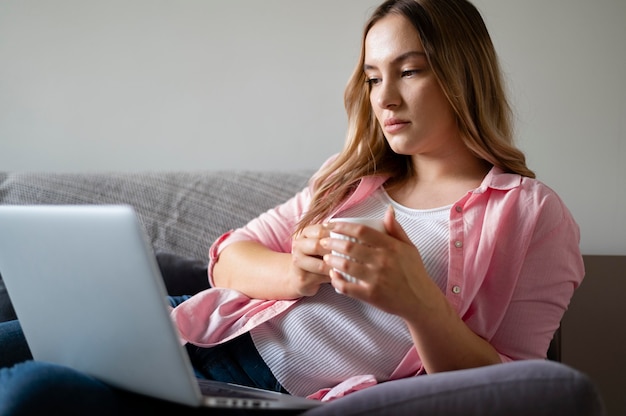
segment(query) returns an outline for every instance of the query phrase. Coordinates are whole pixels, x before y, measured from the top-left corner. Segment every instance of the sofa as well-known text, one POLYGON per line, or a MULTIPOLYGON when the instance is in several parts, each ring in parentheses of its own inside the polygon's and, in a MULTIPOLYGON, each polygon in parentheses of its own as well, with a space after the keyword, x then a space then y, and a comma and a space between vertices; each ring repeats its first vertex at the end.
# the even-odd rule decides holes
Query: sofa
MULTIPOLYGON (((207 256, 209 245, 224 232, 241 226, 262 212, 284 201, 306 185, 312 171, 305 170, 275 171, 222 170, 216 171, 59 173, 39 172, 0 172, 0 204, 128 204, 134 207, 154 249, 169 294, 193 294, 209 286, 206 276, 207 256)), ((455 371, 381 383, 305 412, 306 416, 323 415, 501 415, 511 416, 520 415, 605 415, 605 408, 596 387, 587 375, 555 360, 529 360, 474 369, 455 371)), ((0 321, 16 318, 9 297, 0 276, 0 321)), ((163 403, 184 414, 207 414, 207 410, 201 410, 163 403)))

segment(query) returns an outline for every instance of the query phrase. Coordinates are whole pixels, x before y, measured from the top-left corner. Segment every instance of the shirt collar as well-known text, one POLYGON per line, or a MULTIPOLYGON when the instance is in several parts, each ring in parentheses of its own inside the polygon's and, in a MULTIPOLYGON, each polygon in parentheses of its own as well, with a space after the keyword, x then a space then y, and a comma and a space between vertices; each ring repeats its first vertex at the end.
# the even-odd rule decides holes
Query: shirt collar
MULTIPOLYGON (((493 166, 489 171, 481 183, 479 187, 474 190, 473 193, 480 194, 485 193, 489 188, 499 190, 507 191, 520 186, 522 180, 522 176, 518 174, 505 172, 499 167, 493 166)), ((368 195, 376 188, 383 184, 388 178, 388 176, 365 176, 360 182, 356 190, 341 206, 337 211, 342 210, 344 206, 354 204, 368 195)))
POLYGON ((493 166, 483 180, 480 186, 475 189, 474 193, 484 193, 489 188, 500 190, 509 190, 520 186, 522 180, 522 176, 518 174, 505 172, 500 167, 493 166))

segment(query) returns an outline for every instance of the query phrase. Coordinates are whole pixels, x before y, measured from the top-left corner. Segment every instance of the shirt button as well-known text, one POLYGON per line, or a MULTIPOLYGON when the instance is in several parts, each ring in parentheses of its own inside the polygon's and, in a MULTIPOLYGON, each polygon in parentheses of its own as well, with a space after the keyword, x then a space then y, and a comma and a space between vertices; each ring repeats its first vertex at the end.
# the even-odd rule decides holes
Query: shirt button
POLYGON ((455 241, 454 245, 455 245, 456 248, 462 248, 463 244, 462 241, 455 241))
POLYGON ((456 285, 452 287, 452 291, 454 294, 458 294, 462 291, 461 290, 460 286, 456 285))
POLYGON ((455 207, 455 209, 457 213, 461 213, 462 211, 462 207, 459 205, 455 207))

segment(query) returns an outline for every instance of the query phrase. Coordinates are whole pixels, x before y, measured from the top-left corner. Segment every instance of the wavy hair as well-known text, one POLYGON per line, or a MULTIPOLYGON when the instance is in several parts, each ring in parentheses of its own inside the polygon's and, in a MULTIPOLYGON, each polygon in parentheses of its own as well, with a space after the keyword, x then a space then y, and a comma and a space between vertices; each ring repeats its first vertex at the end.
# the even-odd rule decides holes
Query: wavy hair
POLYGON ((369 99, 369 88, 363 68, 365 56, 365 39, 370 29, 382 18, 392 13, 406 17, 418 31, 427 59, 438 82, 453 109, 463 142, 475 156, 506 171, 533 178, 535 174, 526 166, 525 155, 513 144, 512 113, 507 98, 496 52, 480 12, 468 0, 388 0, 377 7, 364 27, 359 61, 347 84, 344 94, 344 105, 349 119, 344 147, 337 157, 322 168, 312 180, 314 192, 311 205, 298 224, 296 232, 301 231, 306 225, 322 221, 353 191, 364 176, 373 175, 389 176, 386 186, 391 187, 402 183, 415 174, 410 156, 397 154, 391 150, 375 117, 369 99))

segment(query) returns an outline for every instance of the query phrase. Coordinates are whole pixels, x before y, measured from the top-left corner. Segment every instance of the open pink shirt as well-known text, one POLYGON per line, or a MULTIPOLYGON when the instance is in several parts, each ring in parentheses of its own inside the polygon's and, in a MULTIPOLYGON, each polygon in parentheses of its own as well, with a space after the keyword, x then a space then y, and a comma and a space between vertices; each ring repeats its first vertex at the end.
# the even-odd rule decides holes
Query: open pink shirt
MULTIPOLYGON (((538 180, 504 172, 494 166, 477 189, 469 192, 454 204, 450 210, 449 271, 445 296, 468 327, 491 344, 498 352, 503 362, 523 359, 544 358, 549 344, 576 288, 584 278, 584 267, 579 247, 579 229, 569 211, 555 192, 538 180)), ((252 299, 233 289, 213 288, 197 294, 171 311, 183 341, 202 346, 212 346, 233 338, 286 311, 299 300, 266 300, 252 299)), ((274 251, 291 253, 291 235, 298 220, 309 205, 312 191, 310 185, 284 203, 264 213, 241 228, 227 232, 214 242, 209 252, 209 278, 212 282, 211 270, 222 249, 237 241, 257 241, 274 251)), ((363 200, 384 183, 385 177, 364 177, 357 188, 336 212, 341 211, 363 200)), ((312 397, 323 400, 329 400, 376 382, 362 377, 355 377, 332 389, 326 389, 312 397)), ((419 374, 423 370, 418 352, 413 347, 392 375, 393 379, 419 374)))

